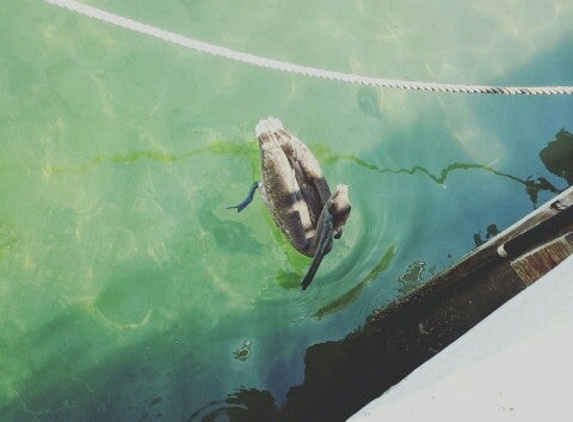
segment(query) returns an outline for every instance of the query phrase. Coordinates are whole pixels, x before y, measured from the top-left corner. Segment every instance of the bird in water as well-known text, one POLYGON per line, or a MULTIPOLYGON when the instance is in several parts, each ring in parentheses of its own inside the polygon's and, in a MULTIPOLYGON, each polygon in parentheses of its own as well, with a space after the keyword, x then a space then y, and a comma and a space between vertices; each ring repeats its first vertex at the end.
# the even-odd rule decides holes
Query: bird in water
POLYGON ((261 163, 262 182, 254 182, 245 200, 239 204, 228 208, 235 208, 239 212, 246 208, 253 199, 256 188, 260 189, 262 198, 274 221, 293 247, 301 253, 313 259, 309 269, 302 282, 302 290, 306 289, 313 279, 325 255, 329 253, 333 245, 333 239, 339 239, 342 235, 342 227, 348 218, 351 208, 348 196, 348 186, 339 184, 332 194, 317 160, 308 147, 298 138, 285 130, 280 120, 270 117, 259 121, 255 129, 259 144, 261 163))

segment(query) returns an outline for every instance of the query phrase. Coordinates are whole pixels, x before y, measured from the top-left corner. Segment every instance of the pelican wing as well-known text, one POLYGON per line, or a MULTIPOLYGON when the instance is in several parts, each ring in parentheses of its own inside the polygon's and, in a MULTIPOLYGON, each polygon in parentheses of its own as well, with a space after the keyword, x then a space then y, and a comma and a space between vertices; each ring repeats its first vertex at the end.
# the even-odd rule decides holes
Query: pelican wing
POLYGON ((331 249, 333 244, 334 224, 332 216, 326 207, 325 208, 319 220, 319 225, 317 229, 317 235, 320 235, 312 263, 306 275, 301 284, 304 291, 311 283, 324 257, 331 249))
POLYGON ((303 198, 307 205, 308 210, 313 227, 315 227, 318 222, 319 217, 331 194, 331 193, 321 168, 318 162, 308 147, 299 139, 285 129, 280 129, 273 133, 284 152, 294 173, 303 198))
POLYGON ((263 177, 263 184, 268 207, 274 221, 295 248, 303 253, 308 254, 309 244, 307 237, 307 233, 312 227, 307 205, 302 197, 301 191, 293 171, 286 156, 280 146, 270 137, 260 144, 261 158, 263 177))
POLYGON ((297 138, 293 136, 291 142, 293 148, 295 153, 296 160, 302 172, 305 183, 311 186, 318 194, 321 203, 320 210, 325 206, 331 195, 331 192, 321 167, 311 150, 301 141, 297 138))

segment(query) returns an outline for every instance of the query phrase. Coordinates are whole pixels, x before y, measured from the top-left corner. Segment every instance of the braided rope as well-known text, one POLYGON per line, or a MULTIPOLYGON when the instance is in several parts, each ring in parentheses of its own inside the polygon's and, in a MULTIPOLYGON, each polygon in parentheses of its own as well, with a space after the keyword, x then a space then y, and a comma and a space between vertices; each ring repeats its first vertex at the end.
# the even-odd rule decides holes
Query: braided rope
POLYGON ((347 83, 377 87, 410 90, 438 92, 457 93, 500 94, 509 95, 573 95, 573 86, 495 86, 454 84, 421 82, 376 78, 327 70, 290 63, 249 54, 188 38, 178 34, 164 30, 71 0, 43 0, 53 5, 64 8, 82 15, 92 18, 133 31, 147 35, 191 49, 240 62, 272 70, 347 83))

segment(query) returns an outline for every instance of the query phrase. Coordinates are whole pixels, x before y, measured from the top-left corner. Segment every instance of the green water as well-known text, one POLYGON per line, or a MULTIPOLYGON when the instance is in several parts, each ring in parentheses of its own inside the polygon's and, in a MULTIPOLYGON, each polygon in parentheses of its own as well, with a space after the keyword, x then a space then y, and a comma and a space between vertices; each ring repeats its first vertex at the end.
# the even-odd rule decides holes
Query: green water
MULTIPOLYGON (((223 398, 244 388, 266 391, 273 406, 280 407, 290 388, 303 382, 305 349, 314 344, 340 339, 364 323, 366 316, 470 251, 493 223, 501 230, 567 185, 566 174, 548 170, 538 154, 562 130, 559 142, 573 142, 573 99, 562 97, 545 98, 448 95, 377 90, 276 73, 211 57, 70 13, 39 0, 0 0, 0 421, 198 421, 223 398), (310 260, 297 254, 280 235, 259 198, 241 215, 224 208, 240 201, 259 172, 254 126, 260 117, 276 116, 315 151, 331 184, 348 183, 353 210, 345 231, 306 292, 297 289, 310 260)), ((573 84, 572 30, 573 4, 569 1, 359 1, 349 2, 313 1, 85 0, 90 5, 209 42, 273 58, 342 71, 385 77, 442 82, 498 84, 573 84)), ((220 411, 216 420, 234 419, 220 411)))

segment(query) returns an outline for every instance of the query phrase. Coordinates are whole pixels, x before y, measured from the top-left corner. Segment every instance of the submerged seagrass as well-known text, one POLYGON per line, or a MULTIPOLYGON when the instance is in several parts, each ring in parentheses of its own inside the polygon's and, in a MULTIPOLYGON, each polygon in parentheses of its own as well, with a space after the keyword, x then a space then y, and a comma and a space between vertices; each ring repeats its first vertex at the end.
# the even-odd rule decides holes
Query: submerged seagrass
POLYGON ((351 208, 348 198, 348 186, 339 184, 332 194, 318 161, 307 146, 295 136, 285 130, 280 120, 270 117, 259 121, 255 130, 259 144, 263 182, 254 182, 246 199, 238 205, 228 208, 235 208, 240 212, 252 201, 256 187, 260 188, 263 200, 277 225, 294 248, 301 253, 314 259, 302 283, 302 288, 306 289, 314 277, 323 258, 332 248, 334 239, 339 239, 342 235, 342 227, 348 218, 351 208))

